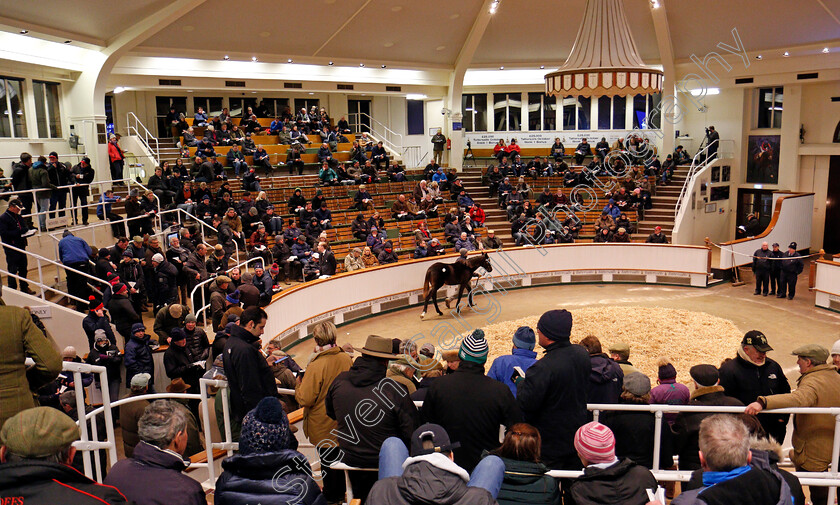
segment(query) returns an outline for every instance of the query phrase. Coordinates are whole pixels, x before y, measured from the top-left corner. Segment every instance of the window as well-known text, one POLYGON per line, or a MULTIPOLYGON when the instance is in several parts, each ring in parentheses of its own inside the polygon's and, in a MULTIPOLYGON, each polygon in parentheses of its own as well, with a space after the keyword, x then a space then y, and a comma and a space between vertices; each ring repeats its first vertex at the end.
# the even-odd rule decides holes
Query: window
POLYGON ((186 115, 187 97, 166 97, 156 96, 156 112, 159 137, 168 137, 172 136, 170 125, 167 123, 166 118, 171 107, 175 108, 176 113, 186 115))
POLYGON ((598 130, 606 130, 611 129, 612 98, 608 96, 602 96, 598 98, 598 130))
POLYGON ((271 118, 282 116, 285 112, 292 116, 292 112, 289 107, 289 98, 269 98, 263 100, 266 107, 271 118))
POLYGON ((35 109, 38 133, 38 138, 61 138, 61 123, 59 107, 59 84, 39 81, 33 81, 33 89, 35 101, 35 109))
POLYGON ((556 97, 552 96, 546 96, 544 93, 539 92, 535 93, 528 93, 528 129, 536 131, 544 129, 547 130, 554 130, 556 123, 556 113, 555 111, 556 97))
POLYGON ((565 96, 562 101, 563 113, 563 130, 577 130, 577 122, 576 124, 577 115, 576 111, 577 107, 577 100, 572 96, 565 96))
POLYGON ((659 129, 661 126, 661 112, 658 108, 661 101, 661 93, 655 93, 650 95, 640 94, 642 95, 634 95, 633 100, 633 129, 659 129))
POLYGON ((659 129, 661 126, 661 110, 659 109, 661 101, 661 93, 654 93, 648 96, 648 124, 647 128, 652 129, 659 129))
POLYGON ((578 130, 590 130, 591 97, 589 97, 578 96, 578 101, 579 106, 578 111, 578 130))
POLYGON ((229 112, 232 117, 243 117, 244 114, 248 107, 250 107, 255 110, 257 106, 257 98, 229 98, 229 112))
POLYGON ((612 114, 612 129, 626 129, 626 97, 622 96, 614 96, 612 100, 613 109, 612 114))
POLYGON ((517 131, 521 130, 521 93, 494 93, 494 119, 495 131, 517 131))
POLYGON ((308 113, 312 106, 319 107, 319 100, 310 98, 306 99, 296 98, 294 101, 295 106, 294 115, 295 115, 299 112, 301 108, 305 108, 308 113))
POLYGON ((424 134, 424 112, 425 104, 423 100, 406 100, 407 135, 420 135, 424 134))
POLYGON ((757 124, 757 128, 781 128, 781 123, 783 107, 783 87, 777 87, 775 88, 760 88, 758 91, 757 124))
POLYGON ((470 132, 475 131, 487 131, 487 122, 486 118, 487 110, 487 94, 466 94, 462 96, 463 124, 464 131, 470 132))
POLYGON ((22 96, 23 80, 19 79, 4 77, 0 77, 0 117, 0 137, 15 138, 25 138, 27 134, 22 96))
POLYGON ((221 114, 223 106, 221 97, 196 97, 193 99, 194 111, 197 112, 200 106, 208 116, 208 118, 216 117, 221 114))

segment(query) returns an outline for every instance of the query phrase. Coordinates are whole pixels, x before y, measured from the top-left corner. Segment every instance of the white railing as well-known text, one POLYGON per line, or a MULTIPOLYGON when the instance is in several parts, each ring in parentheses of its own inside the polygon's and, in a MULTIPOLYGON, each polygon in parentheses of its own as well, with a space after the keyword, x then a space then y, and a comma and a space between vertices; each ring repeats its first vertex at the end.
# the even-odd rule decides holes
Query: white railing
POLYGON ((135 135, 153 156, 156 163, 158 166, 160 163, 160 149, 159 140, 153 135, 151 133, 133 112, 128 112, 127 117, 127 131, 129 135, 135 135))
POLYGON ((709 167, 717 160, 730 158, 734 156, 734 147, 735 145, 733 140, 715 140, 696 153, 693 159, 685 180, 679 197, 675 205, 674 214, 675 220, 679 215, 684 201, 690 193, 689 188, 691 181, 702 171, 709 167), (709 150, 713 146, 718 146, 714 156, 710 158, 708 154, 709 150), (726 148, 732 149, 727 151, 721 151, 726 148))
MULTIPOLYGON (((425 155, 421 155, 421 146, 405 146, 402 155, 403 165, 408 169, 419 168, 425 155)), ((428 155, 427 151, 426 155, 428 155)))
POLYGON ((361 112, 359 113, 352 113, 348 115, 352 118, 356 118, 355 124, 361 124, 362 117, 370 120, 370 134, 383 142, 384 146, 392 151, 401 155, 403 154, 403 136, 396 132, 366 113, 361 112), (374 125, 379 126, 378 130, 374 125))
MULTIPOLYGON (((206 312, 209 310, 210 304, 206 302, 204 286, 208 285, 215 281, 215 276, 203 281, 196 285, 191 292, 189 298, 195 307, 196 293, 198 291, 201 295, 201 304, 195 311, 195 318, 202 317, 203 325, 207 327, 207 321, 206 312)), ((249 264, 258 262, 265 263, 264 258, 256 256, 227 269, 225 270, 229 274, 234 268, 247 269, 249 264)), ((238 262, 238 244, 237 247, 237 254, 236 258, 238 262)))

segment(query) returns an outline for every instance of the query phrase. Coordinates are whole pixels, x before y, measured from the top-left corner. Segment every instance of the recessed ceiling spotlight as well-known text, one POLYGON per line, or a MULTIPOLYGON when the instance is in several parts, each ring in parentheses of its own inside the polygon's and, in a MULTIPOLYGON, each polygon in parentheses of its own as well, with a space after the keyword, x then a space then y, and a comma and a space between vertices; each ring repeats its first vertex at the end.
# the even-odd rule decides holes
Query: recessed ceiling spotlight
POLYGON ((395 45, 394 42, 390 41, 383 43, 384 47, 389 48, 395 45))
POLYGON ((29 31, 25 29, 24 29, 20 31, 20 34, 24 34, 24 35, 29 33, 29 31))
POLYGON ((499 68, 500 70, 504 70, 505 67, 504 66, 500 66, 499 68))
POLYGON ((791 54, 787 51, 786 50, 783 54, 784 57, 789 57, 790 55, 791 54))
POLYGON ((360 63, 359 66, 361 67, 365 67, 365 64, 364 63, 360 63))
POLYGON ((286 61, 289 63, 293 63, 293 59, 290 58, 286 61))
POLYGON ((495 14, 497 10, 499 3, 500 0, 495 0, 491 3, 489 11, 491 15, 492 14, 495 14))
POLYGON ((822 49, 822 53, 829 53, 830 51, 829 47, 825 47, 822 49))
POLYGON ((387 67, 384 63, 382 66, 381 64, 381 68, 383 68, 383 69, 387 67))
POLYGON ((229 55, 224 55, 223 58, 223 60, 227 61, 230 60, 230 59, 229 55))
POLYGON ((314 95, 314 92, 309 92, 309 95, 314 95))
POLYGON ((331 66, 335 65, 334 64, 334 62, 333 61, 329 61, 328 65, 331 66))
POLYGON ((660 7, 660 5, 659 0, 651 0, 651 5, 653 9, 656 9, 660 7))
POLYGON ((541 64, 540 69, 544 69, 545 67, 546 66, 542 65, 541 64))
POLYGON ((257 62, 258 60, 258 58, 256 56, 252 56, 251 61, 253 62, 257 62))
POLYGON ((764 57, 760 54, 758 55, 757 55, 754 57, 758 60, 760 60, 764 57))

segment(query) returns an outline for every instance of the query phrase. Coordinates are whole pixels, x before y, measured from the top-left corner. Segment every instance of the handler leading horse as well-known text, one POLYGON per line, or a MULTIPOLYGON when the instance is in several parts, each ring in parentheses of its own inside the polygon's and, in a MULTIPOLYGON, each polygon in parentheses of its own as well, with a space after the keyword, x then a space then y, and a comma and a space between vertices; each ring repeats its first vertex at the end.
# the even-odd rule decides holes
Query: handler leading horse
MULTIPOLYGON (((492 272, 492 266, 486 253, 469 257, 465 260, 449 264, 445 263, 435 263, 428 268, 424 283, 424 307, 421 318, 425 316, 428 305, 431 299, 438 314, 443 315, 438 306, 437 299, 438 289, 445 285, 459 285, 456 308, 460 305, 462 296, 466 290, 468 297, 471 292, 470 282, 474 273, 479 267, 483 267, 487 272, 492 272)), ((450 300, 446 300, 447 308, 450 300)))

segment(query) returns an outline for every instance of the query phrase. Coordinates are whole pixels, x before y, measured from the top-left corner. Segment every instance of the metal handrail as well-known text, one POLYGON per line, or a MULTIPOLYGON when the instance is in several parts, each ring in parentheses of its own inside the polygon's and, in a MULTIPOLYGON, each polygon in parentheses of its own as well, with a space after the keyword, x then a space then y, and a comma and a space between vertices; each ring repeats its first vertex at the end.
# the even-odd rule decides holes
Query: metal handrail
POLYGON ((42 290, 41 296, 42 300, 46 300, 46 291, 51 291, 81 303, 88 304, 90 300, 82 300, 82 299, 64 292, 51 286, 21 276, 16 274, 13 274, 4 269, 0 269, 0 274, 17 279, 19 282, 33 285, 38 287, 42 290))
MULTIPOLYGON (((350 116, 365 117, 371 121, 371 133, 377 133, 377 137, 385 143, 393 151, 402 155, 403 151, 403 138, 402 134, 395 132, 385 125, 366 113, 360 112, 358 113, 351 113, 350 116), (374 128, 373 123, 374 123, 384 129, 385 135, 379 135, 374 128), (388 139, 388 134, 392 135, 395 140, 388 139), (398 137, 399 143, 395 143, 398 137)), ((360 120, 356 122, 360 125, 360 120)))
MULTIPOLYGON (((202 305, 196 310, 195 317, 198 318, 201 314, 204 327, 207 325, 206 316, 206 312, 209 308, 210 303, 206 303, 204 286, 215 281, 215 277, 210 277, 196 285, 191 292, 189 298, 190 300, 194 301, 196 292, 199 288, 203 288, 200 290, 202 301, 202 305)), ((238 268, 242 269, 243 267, 247 270, 247 265, 253 262, 259 261, 264 262, 264 258, 260 257, 255 257, 246 260, 234 266, 227 269, 226 272, 229 273, 234 269, 238 268)), ((237 254, 237 261, 238 259, 238 252, 237 254)))
POLYGON ((674 214, 675 220, 678 216, 684 199, 688 191, 691 180, 701 171, 707 167, 712 165, 715 161, 732 156, 722 156, 720 150, 724 143, 729 144, 734 148, 734 140, 715 140, 696 153, 693 159, 685 180, 679 197, 675 205, 674 214), (710 160, 708 156, 708 151, 711 146, 717 144, 718 147, 717 156, 710 160), (702 165, 697 161, 702 158, 703 160, 702 165))
POLYGON ((160 145, 159 141, 145 126, 133 112, 127 112, 127 131, 130 136, 133 129, 134 135, 138 137, 146 147, 152 154, 157 165, 160 165, 160 145), (150 141, 154 141, 154 149, 152 146, 150 141), (142 129, 142 133, 138 130, 138 126, 142 129))
POLYGON ((417 168, 421 166, 422 160, 428 153, 428 152, 422 157, 420 156, 421 150, 421 146, 405 146, 402 154, 403 160, 403 164, 408 168, 417 168))

